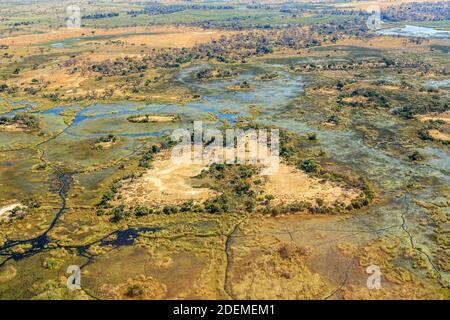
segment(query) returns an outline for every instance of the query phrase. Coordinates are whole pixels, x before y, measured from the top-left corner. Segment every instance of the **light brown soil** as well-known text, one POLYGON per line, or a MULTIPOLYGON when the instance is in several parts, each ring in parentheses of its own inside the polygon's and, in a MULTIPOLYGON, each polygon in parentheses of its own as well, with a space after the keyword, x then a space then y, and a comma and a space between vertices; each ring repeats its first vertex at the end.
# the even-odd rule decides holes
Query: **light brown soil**
POLYGON ((450 135, 439 131, 440 130, 432 129, 428 131, 429 134, 433 139, 441 141, 450 141, 450 135))
POLYGON ((39 80, 40 84, 45 84, 45 91, 53 91, 58 89, 62 89, 61 91, 73 90, 80 87, 81 83, 89 78, 80 74, 81 73, 70 74, 65 71, 54 65, 50 65, 39 69, 35 70, 30 70, 22 72, 19 77, 15 77, 8 80, 7 84, 10 86, 27 87, 33 79, 39 80))
POLYGON ((12 210, 18 207, 21 209, 26 208, 25 206, 20 203, 14 203, 9 205, 1 207, 0 208, 0 221, 4 219, 8 219, 8 215, 10 214, 12 210))
POLYGON ((137 123, 146 122, 154 122, 152 123, 161 122, 171 122, 176 120, 177 118, 176 116, 170 115, 144 115, 142 116, 136 117, 129 120, 131 122, 139 122, 137 123))
POLYGON ((27 127, 24 125, 16 123, 12 123, 14 124, 0 125, 0 132, 2 131, 17 132, 24 131, 27 127))
POLYGON ((197 28, 179 27, 173 27, 167 26, 165 27, 133 27, 123 28, 101 29, 95 29, 83 28, 78 30, 62 28, 51 32, 40 34, 22 35, 0 39, 0 44, 11 46, 27 46, 33 44, 44 43, 72 38, 87 36, 108 35, 115 35, 135 33, 154 33, 156 34, 129 36, 131 37, 116 38, 113 40, 121 40, 125 42, 139 44, 146 44, 151 47, 175 47, 192 46, 196 44, 210 41, 211 39, 220 37, 223 33, 222 31, 213 31, 209 30, 205 31, 197 28))
POLYGON ((219 38, 223 34, 222 32, 207 30, 191 30, 188 32, 184 29, 174 30, 171 32, 154 35, 138 35, 115 39, 116 40, 120 40, 128 44, 145 45, 156 48, 173 47, 181 48, 182 47, 192 47, 192 46, 210 41, 210 40, 219 38))
POLYGON ((348 97, 341 99, 345 102, 350 103, 358 103, 362 104, 367 103, 368 99, 367 97, 361 96, 356 96, 354 97, 348 97))
POLYGON ((361 191, 356 189, 350 189, 336 182, 332 182, 309 176, 305 173, 281 162, 278 171, 275 175, 269 176, 269 180, 266 185, 266 193, 274 196, 273 204, 288 204, 302 201, 314 203, 318 197, 323 200, 325 204, 334 204, 337 200, 346 205, 348 205, 361 194, 361 191))
POLYGON ((242 87, 239 85, 229 85, 231 86, 227 86, 227 89, 231 91, 252 91, 254 88, 250 86, 251 87, 242 87))
POLYGON ((99 142, 95 143, 95 147, 99 148, 104 150, 109 149, 116 143, 111 141, 110 141, 108 142, 99 142))
MULTIPOLYGON (((399 50, 407 48, 413 48, 414 50, 429 51, 428 45, 431 43, 427 40, 425 45, 418 45, 410 42, 409 43, 407 39, 397 38, 386 36, 380 36, 369 40, 365 39, 360 39, 352 38, 340 40, 335 44, 336 46, 340 45, 353 46, 367 47, 379 49, 397 49, 399 50)), ((334 46, 330 46, 331 49, 334 46)))
POLYGON ((153 168, 149 170, 140 177, 127 183, 121 188, 120 193, 122 197, 121 202, 129 207, 137 205, 142 205, 148 207, 158 207, 166 205, 173 205, 183 203, 184 201, 191 200, 201 202, 216 195, 216 192, 207 188, 194 188, 191 178, 197 175, 204 169, 206 169, 206 165, 200 164, 173 164, 169 152, 159 154, 152 164, 153 168))

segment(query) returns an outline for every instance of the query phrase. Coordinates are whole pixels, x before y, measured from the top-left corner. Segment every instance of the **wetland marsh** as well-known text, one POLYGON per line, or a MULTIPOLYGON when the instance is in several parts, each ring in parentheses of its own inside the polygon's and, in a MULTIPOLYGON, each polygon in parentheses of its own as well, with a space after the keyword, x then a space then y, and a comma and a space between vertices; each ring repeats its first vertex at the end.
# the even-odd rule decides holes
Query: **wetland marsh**
MULTIPOLYGON (((170 34, 213 32, 215 37, 203 37, 191 47, 141 45, 143 53, 128 42, 135 37, 164 37, 161 25, 97 29, 99 35, 76 35, 62 28, 25 46, 20 40, 33 38, 33 29, 0 31, 0 53, 14 55, 0 58, 0 170, 0 299, 447 299, 450 291, 449 213, 450 175, 448 104, 450 71, 448 53, 433 48, 450 46, 448 32, 418 40, 403 34, 412 28, 380 33, 365 30, 358 15, 344 11, 352 19, 351 26, 330 17, 320 22, 303 22, 307 25, 258 28, 258 19, 231 31, 227 23, 199 22, 185 26, 170 26, 170 34), (215 164, 177 167, 169 162, 168 155, 176 143, 169 138, 176 129, 192 130, 194 121, 201 121, 205 128, 223 131, 227 129, 267 128, 280 130, 280 171, 273 177, 260 175, 258 166, 237 164, 215 164), (366 286, 367 266, 378 265, 382 275, 382 289, 372 290, 366 286), (72 264, 81 267, 81 290, 68 290, 66 269, 72 264), (74 88, 64 80, 51 90, 54 79, 47 78, 48 68, 78 79, 74 88), (52 62, 40 65, 33 56, 39 51, 52 62), (29 68, 23 60, 29 57, 38 65, 29 68), (233 50, 216 49, 233 42, 233 50), (305 40, 303 31, 311 37, 321 42, 305 40), (18 73, 9 72, 22 65, 18 73)), ((122 23, 127 11, 141 7, 137 3, 119 2, 125 11, 110 20, 122 23)), ((311 5, 312 16, 324 10, 311 5)), ((163 10, 182 10, 164 3, 163 10)), ((278 17, 279 7, 267 8, 278 17)), ((254 15, 257 9, 241 7, 254 15)), ((288 19, 300 19, 296 12, 288 19)))

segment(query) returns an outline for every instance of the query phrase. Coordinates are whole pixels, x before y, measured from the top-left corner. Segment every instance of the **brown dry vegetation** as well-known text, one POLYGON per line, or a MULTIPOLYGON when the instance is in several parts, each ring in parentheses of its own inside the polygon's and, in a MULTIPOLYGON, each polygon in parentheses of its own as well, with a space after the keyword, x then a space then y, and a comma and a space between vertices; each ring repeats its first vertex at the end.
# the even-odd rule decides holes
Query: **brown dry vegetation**
MULTIPOLYGON (((189 47, 199 43, 207 42, 224 34, 224 31, 209 30, 205 31, 201 29, 189 27, 180 27, 164 26, 162 27, 136 27, 122 28, 100 29, 91 29, 87 28, 79 29, 69 29, 63 28, 55 30, 51 32, 40 34, 22 35, 0 39, 0 43, 12 47, 25 47, 34 44, 39 44, 73 38, 96 35, 118 35, 132 33, 138 34, 141 33, 155 33, 153 34, 137 35, 129 37, 117 38, 119 40, 138 45, 143 44, 156 48, 169 47, 189 47)), ((228 30, 226 33, 230 33, 228 30)))
MULTIPOLYGON (((33 97, 42 96, 48 97, 57 96, 59 101, 74 101, 86 99, 109 99, 113 97, 117 99, 129 99, 132 95, 135 100, 183 101, 187 98, 186 91, 176 86, 172 86, 170 95, 163 95, 157 92, 131 92, 133 83, 118 85, 118 78, 102 81, 95 81, 100 74, 89 70, 84 66, 96 63, 102 63, 119 59, 140 59, 153 49, 170 48, 187 48, 211 41, 232 32, 227 31, 209 30, 205 31, 197 28, 164 26, 165 27, 149 27, 98 29, 58 29, 48 33, 20 35, 0 39, 0 44, 7 47, 6 52, 12 57, 0 57, 0 62, 7 64, 16 63, 26 66, 29 61, 37 60, 30 68, 26 67, 21 69, 19 74, 13 74, 4 82, 9 88, 17 88, 25 94, 33 91, 39 93, 33 97), (48 43, 80 38, 74 45, 68 48, 48 48, 48 43), (111 39, 88 40, 92 36, 115 36, 111 39), (40 60, 47 61, 39 64, 40 60)), ((160 84, 163 79, 155 68, 143 72, 146 76, 141 80, 153 83, 147 89, 153 89, 155 84, 160 84)))
POLYGON ((429 135, 434 139, 440 141, 450 141, 450 135, 448 134, 435 129, 432 129, 428 131, 429 135))
POLYGON ((422 122, 431 121, 441 120, 447 122, 445 123, 450 123, 450 112, 448 111, 446 112, 440 113, 436 114, 436 113, 420 115, 416 116, 417 119, 422 122))
POLYGON ((3 131, 16 132, 20 132, 25 130, 28 128, 24 125, 19 123, 14 123, 10 124, 0 125, 0 132, 3 131))
POLYGON ((148 123, 146 122, 154 123, 167 122, 171 122, 175 121, 180 118, 179 117, 174 115, 139 115, 141 116, 134 117, 127 119, 131 122, 142 123, 148 123))
MULTIPOLYGON (((375 38, 367 39, 349 38, 340 40, 336 42, 336 46, 341 45, 350 46, 369 47, 374 49, 391 50, 399 50, 412 49, 415 51, 420 51, 424 52, 429 51, 429 45, 446 43, 441 40, 435 39, 423 39, 419 45, 415 42, 410 39, 390 37, 388 36, 381 36, 375 38)), ((334 46, 330 46, 331 49, 334 46)))
MULTIPOLYGON (((395 264, 394 261, 401 253, 400 246, 400 242, 397 238, 387 237, 382 237, 370 242, 361 250, 356 253, 359 259, 359 265, 361 273, 365 273, 366 268, 371 265, 376 265, 380 268, 382 280, 380 290, 371 290, 366 287, 351 285, 343 289, 343 299, 438 299, 442 298, 438 293, 427 281, 420 279, 406 269, 395 264)), ((423 267, 427 268, 429 262, 423 261, 423 267)), ((420 255, 416 257, 423 259, 420 255)))
POLYGON ((233 296, 238 299, 314 299, 321 298, 325 292, 329 289, 326 280, 318 274, 313 272, 308 268, 307 263, 310 253, 310 249, 306 248, 298 247, 294 244, 285 244, 272 249, 264 248, 267 250, 238 248, 233 250, 233 276, 231 285, 233 296))

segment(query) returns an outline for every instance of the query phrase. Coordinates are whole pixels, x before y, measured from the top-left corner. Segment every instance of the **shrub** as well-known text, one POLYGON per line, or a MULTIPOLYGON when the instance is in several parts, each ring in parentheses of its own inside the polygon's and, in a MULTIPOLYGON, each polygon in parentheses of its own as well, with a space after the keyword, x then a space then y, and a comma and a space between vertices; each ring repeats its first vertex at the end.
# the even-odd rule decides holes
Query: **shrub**
POLYGON ((168 214, 176 213, 178 212, 178 208, 175 206, 165 206, 163 209, 163 213, 168 214))
POLYGON ((135 216, 140 217, 145 216, 149 214, 153 213, 153 210, 145 207, 139 206, 134 209, 134 212, 135 216))
POLYGON ((180 209, 181 212, 186 212, 191 211, 193 203, 193 201, 191 200, 189 201, 185 201, 182 205, 180 209))
POLYGON ((316 140, 317 140, 317 134, 313 132, 312 133, 308 133, 307 136, 308 140, 313 140, 311 141, 316 140))
POLYGON ((132 298, 139 297, 143 295, 144 293, 144 289, 140 286, 136 284, 132 285, 127 289, 127 290, 125 294, 127 297, 132 298))
POLYGON ((302 160, 299 165, 301 169, 307 173, 314 173, 318 172, 320 166, 312 159, 308 159, 306 160, 302 160))
POLYGON ((107 134, 109 135, 98 138, 96 142, 100 143, 113 142, 114 142, 118 139, 112 134, 107 134))
POLYGON ((23 200, 22 199, 22 204, 32 209, 33 208, 39 208, 41 205, 40 201, 35 198, 31 197, 33 198, 27 198, 23 200))
POLYGON ((223 194, 211 200, 206 200, 204 204, 204 206, 207 212, 211 213, 215 213, 226 212, 230 209, 230 201, 229 197, 223 194))
POLYGON ((335 115, 330 115, 332 116, 328 117, 327 122, 330 123, 339 124, 339 120, 337 116, 335 115))
POLYGON ((427 129, 421 129, 418 133, 419 138, 423 140, 433 140, 433 139, 429 133, 427 129))
POLYGON ((420 161, 424 159, 424 156, 418 151, 414 151, 413 153, 408 156, 411 161, 420 161))
POLYGON ((234 190, 237 195, 241 195, 245 194, 249 192, 251 188, 251 184, 241 179, 237 179, 234 183, 234 190))
POLYGON ((321 198, 316 198, 316 202, 319 207, 323 206, 324 202, 325 201, 321 198))
POLYGON ((352 208, 357 209, 359 209, 367 205, 368 205, 368 199, 364 198, 363 198, 352 199, 351 204, 352 208))
POLYGON ((128 212, 124 211, 124 207, 123 205, 119 205, 121 206, 115 208, 112 213, 111 222, 116 223, 128 218, 129 214, 128 212))

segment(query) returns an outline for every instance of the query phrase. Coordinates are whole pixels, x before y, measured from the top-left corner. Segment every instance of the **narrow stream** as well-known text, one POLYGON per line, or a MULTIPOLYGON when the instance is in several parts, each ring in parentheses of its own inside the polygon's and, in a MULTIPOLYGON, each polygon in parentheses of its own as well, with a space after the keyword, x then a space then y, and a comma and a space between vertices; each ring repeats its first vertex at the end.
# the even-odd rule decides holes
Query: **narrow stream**
MULTIPOLYGON (((450 184, 450 154, 442 149, 432 146, 423 149, 427 156, 422 164, 413 164, 405 158, 391 154, 381 147, 370 145, 358 136, 358 132, 354 128, 336 130, 312 127, 302 120, 296 120, 283 116, 283 111, 302 90, 306 81, 304 77, 286 72, 277 65, 269 67, 265 65, 266 71, 277 71, 280 75, 279 79, 271 81, 251 81, 255 86, 254 90, 246 92, 236 92, 225 89, 228 85, 240 81, 254 79, 256 70, 248 70, 234 79, 203 81, 192 80, 192 75, 201 67, 195 66, 181 70, 175 81, 204 96, 201 101, 188 103, 186 106, 153 104, 139 106, 129 103, 106 105, 97 104, 86 108, 78 112, 74 121, 60 136, 74 136, 87 139, 98 135, 100 124, 107 128, 113 128, 118 135, 129 135, 137 137, 141 134, 153 135, 165 132, 159 128, 150 128, 144 132, 128 132, 128 127, 122 127, 115 122, 130 115, 149 112, 174 113, 196 117, 211 112, 232 122, 236 116, 248 115, 248 107, 255 104, 262 107, 261 121, 281 127, 303 135, 309 132, 317 132, 318 142, 331 159, 374 182, 381 191, 383 198, 393 198, 382 205, 369 208, 367 216, 349 219, 349 223, 364 224, 374 223, 373 218, 380 228, 396 225, 399 231, 407 234, 412 247, 419 248, 434 267, 433 254, 437 250, 436 243, 432 238, 415 231, 419 220, 426 215, 426 211, 417 205, 416 201, 437 202, 447 197, 442 190, 450 184), (412 180, 421 182, 422 188, 413 193, 406 191, 406 185, 412 180), (224 108, 233 113, 223 113, 224 108)), ((27 240, 8 240, 0 249, 0 256, 6 257, 0 267, 11 259, 18 260, 34 255, 47 249, 48 235, 64 212, 72 174, 59 173, 58 178, 60 188, 58 193, 61 200, 61 206, 47 229, 38 237, 27 240), (23 253, 12 253, 14 247, 27 243, 32 246, 23 253)), ((131 245, 141 232, 157 232, 159 229, 151 228, 118 230, 93 243, 83 246, 65 248, 77 251, 79 255, 91 258, 87 253, 90 246, 96 244, 101 245, 124 246, 131 245), (108 236, 115 236, 116 240, 108 240, 108 236)), ((382 118, 369 124, 380 131, 385 130, 386 121, 382 118)), ((226 243, 227 253, 231 238, 226 243)), ((435 267, 440 276, 441 272, 435 267)), ((48 113, 61 111, 55 110, 48 113)), ((187 126, 192 124, 182 123, 187 126)))

